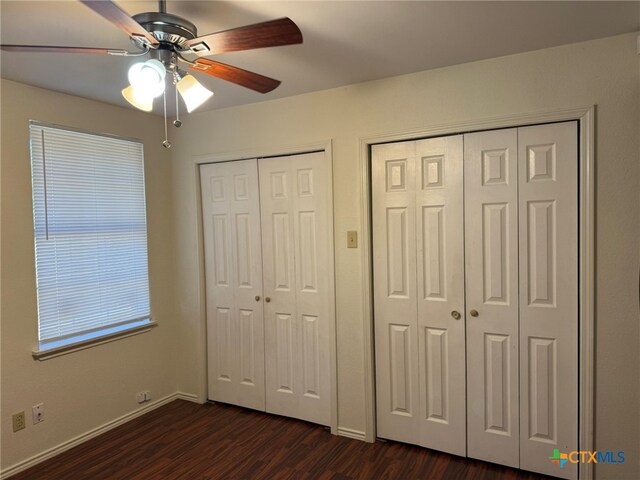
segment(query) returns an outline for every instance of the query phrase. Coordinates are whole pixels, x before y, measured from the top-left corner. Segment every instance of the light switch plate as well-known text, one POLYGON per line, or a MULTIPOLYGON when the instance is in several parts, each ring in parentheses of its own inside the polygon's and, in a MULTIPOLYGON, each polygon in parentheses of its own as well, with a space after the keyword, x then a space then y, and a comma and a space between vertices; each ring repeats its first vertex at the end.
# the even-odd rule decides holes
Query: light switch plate
POLYGON ((350 248, 357 248, 358 244, 357 233, 357 231, 348 231, 347 234, 347 247, 350 248))

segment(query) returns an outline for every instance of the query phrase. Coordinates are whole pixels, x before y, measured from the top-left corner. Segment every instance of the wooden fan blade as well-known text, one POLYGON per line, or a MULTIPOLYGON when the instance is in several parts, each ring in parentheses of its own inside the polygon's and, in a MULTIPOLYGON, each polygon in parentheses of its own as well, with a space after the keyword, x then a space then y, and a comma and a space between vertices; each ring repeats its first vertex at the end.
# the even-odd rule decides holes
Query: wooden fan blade
POLYGON ((94 54, 117 55, 125 55, 128 53, 126 50, 118 49, 95 48, 89 47, 78 47, 56 46, 24 45, 10 45, 6 44, 4 45, 0 45, 0 50, 16 52, 55 53, 75 53, 94 54))
POLYGON ((126 33, 131 37, 139 39, 146 45, 156 47, 160 45, 159 41, 148 32, 127 13, 110 0, 79 0, 84 4, 126 33))
POLYGON ((204 73, 236 84, 264 94, 270 92, 280 85, 280 81, 252 72, 236 67, 213 61, 208 59, 199 58, 195 60, 195 65, 191 65, 189 68, 194 71, 204 73))
POLYGON ((303 43, 302 33, 296 24, 288 18, 274 20, 201 36, 185 42, 192 52, 202 55, 209 55, 236 51, 303 43))

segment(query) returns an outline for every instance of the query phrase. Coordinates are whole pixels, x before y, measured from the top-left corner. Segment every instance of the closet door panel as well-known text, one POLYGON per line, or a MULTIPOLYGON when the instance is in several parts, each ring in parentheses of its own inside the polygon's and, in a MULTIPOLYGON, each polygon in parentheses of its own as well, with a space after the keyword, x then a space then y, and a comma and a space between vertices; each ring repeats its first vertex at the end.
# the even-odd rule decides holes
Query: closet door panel
POLYGON ((578 346, 577 328, 578 324, 578 219, 577 124, 573 122, 518 128, 520 189, 519 194, 520 226, 519 232, 520 250, 520 446, 521 468, 564 478, 577 478, 577 464, 566 463, 561 470, 547 459, 557 447, 562 453, 577 450, 578 346))
POLYGON ((296 405, 299 386, 298 382, 300 366, 298 362, 300 329, 297 320, 295 280, 294 230, 291 205, 292 199, 292 180, 288 158, 273 158, 260 160, 259 171, 262 229, 264 298, 266 391, 266 410, 275 413, 285 414, 289 409, 297 413, 296 405))
POLYGON ((329 171, 324 154, 319 153, 264 159, 259 163, 263 233, 265 302, 267 296, 271 300, 265 304, 266 354, 266 407, 269 412, 295 417, 326 425, 330 424, 330 323, 334 320, 330 308, 331 302, 329 258, 332 254, 328 212, 330 189, 329 171))
POLYGON ((256 301, 254 297, 262 295, 262 260, 260 240, 260 219, 257 165, 256 159, 234 162, 203 165, 200 170, 202 199, 205 257, 209 386, 208 398, 260 410, 265 409, 264 368, 262 360, 264 353, 263 310, 261 301, 256 301))
POLYGON ((463 137, 459 135, 425 140, 416 142, 415 176, 416 180, 416 205, 417 325, 418 356, 420 445, 464 456, 466 451, 465 325, 464 318, 464 245, 463 210, 463 137), (455 319, 457 311, 463 317, 455 319))
POLYGON ((300 353, 299 361, 301 369, 299 407, 303 413, 302 418, 315 423, 326 425, 330 425, 330 376, 329 372, 330 358, 330 322, 334 322, 330 299, 333 294, 330 290, 330 278, 331 274, 329 258, 333 255, 330 222, 333 215, 329 208, 331 191, 328 165, 324 152, 291 156, 292 175, 294 180, 294 249, 296 260, 296 302, 301 335, 299 343, 300 353))
POLYGON ((372 146, 373 233, 374 291, 376 358, 377 435, 381 437, 420 445, 420 404, 419 385, 416 268, 416 175, 415 142, 396 143, 372 146))
POLYGON ((515 467, 519 466, 518 337, 518 190, 517 129, 501 130, 464 135, 465 151, 465 252, 466 274, 467 390, 468 456, 515 467))

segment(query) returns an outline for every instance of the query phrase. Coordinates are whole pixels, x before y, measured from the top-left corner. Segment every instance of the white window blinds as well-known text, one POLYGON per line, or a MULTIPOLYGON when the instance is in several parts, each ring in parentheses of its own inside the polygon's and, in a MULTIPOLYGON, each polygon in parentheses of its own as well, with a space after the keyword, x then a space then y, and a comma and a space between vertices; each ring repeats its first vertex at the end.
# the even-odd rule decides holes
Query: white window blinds
POLYGON ((30 129, 40 350, 44 350, 142 325, 150 321, 143 153, 143 145, 137 141, 79 132, 31 122, 30 129))

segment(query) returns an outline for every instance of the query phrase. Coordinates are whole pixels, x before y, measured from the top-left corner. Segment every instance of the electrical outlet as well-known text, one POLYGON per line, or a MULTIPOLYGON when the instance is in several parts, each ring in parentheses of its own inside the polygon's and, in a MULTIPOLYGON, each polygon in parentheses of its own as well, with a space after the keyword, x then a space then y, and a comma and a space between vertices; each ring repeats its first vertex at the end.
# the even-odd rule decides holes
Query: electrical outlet
POLYGON ((13 432, 16 432, 25 428, 26 428, 25 413, 24 411, 20 412, 12 415, 13 432))
POLYGON ((136 399, 139 404, 141 404, 147 402, 151 400, 151 393, 148 389, 147 391, 138 392, 136 395, 136 399))
POLYGON ((33 406, 32 409, 32 420, 34 425, 43 421, 44 419, 44 406, 43 402, 33 406))

